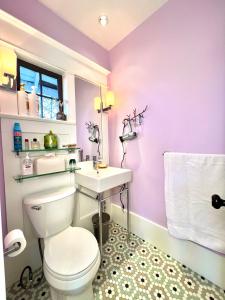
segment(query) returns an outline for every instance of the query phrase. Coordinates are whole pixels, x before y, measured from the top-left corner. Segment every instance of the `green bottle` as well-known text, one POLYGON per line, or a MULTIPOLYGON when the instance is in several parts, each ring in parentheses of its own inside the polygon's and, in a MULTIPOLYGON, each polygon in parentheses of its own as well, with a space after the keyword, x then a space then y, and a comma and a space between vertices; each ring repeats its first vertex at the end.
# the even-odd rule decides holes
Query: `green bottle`
POLYGON ((50 130, 49 134, 45 135, 44 138, 44 145, 45 149, 54 149, 58 148, 58 142, 57 135, 53 134, 54 133, 50 130))

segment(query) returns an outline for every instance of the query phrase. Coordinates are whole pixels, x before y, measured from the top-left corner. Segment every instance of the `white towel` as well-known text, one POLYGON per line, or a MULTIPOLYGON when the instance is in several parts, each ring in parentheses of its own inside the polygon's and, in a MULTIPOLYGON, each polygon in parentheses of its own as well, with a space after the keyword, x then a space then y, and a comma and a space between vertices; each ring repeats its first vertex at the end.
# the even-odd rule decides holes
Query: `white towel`
POLYGON ((164 154, 165 182, 165 195, 166 207, 167 223, 170 234, 178 238, 185 239, 193 241, 218 252, 225 253, 225 206, 218 209, 212 208, 212 195, 216 194, 225 200, 225 155, 176 153, 168 152, 164 154))

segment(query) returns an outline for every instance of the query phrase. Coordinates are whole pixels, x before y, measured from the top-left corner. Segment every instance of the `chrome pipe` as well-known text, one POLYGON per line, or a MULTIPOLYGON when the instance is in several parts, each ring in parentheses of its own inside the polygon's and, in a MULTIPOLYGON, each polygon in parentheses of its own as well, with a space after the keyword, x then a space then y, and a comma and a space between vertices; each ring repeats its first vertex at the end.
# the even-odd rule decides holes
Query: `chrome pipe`
POLYGON ((94 200, 98 200, 98 195, 95 197, 92 196, 82 191, 78 188, 77 190, 76 188, 76 192, 78 192, 85 196, 90 198, 94 200))
MULTIPOLYGON (((98 194, 96 197, 94 197, 82 191, 78 188, 77 190, 76 188, 76 191, 84 195, 85 196, 86 196, 92 199, 100 201, 99 200, 98 194)), ((123 191, 111 194, 110 195, 106 197, 101 199, 101 203, 102 202, 111 197, 116 195, 121 194, 126 191, 127 191, 127 189, 126 187, 123 191)))
POLYGON ((127 239, 129 242, 130 234, 130 210, 129 195, 129 183, 127 183, 126 185, 127 189, 126 187, 127 195, 127 200, 126 198, 127 202, 127 230, 128 234, 127 239))
POLYGON ((100 253, 102 257, 102 247, 103 243, 102 238, 102 199, 103 193, 99 193, 98 195, 99 203, 98 201, 99 207, 99 241, 100 253))
POLYGON ((15 242, 17 243, 14 243, 11 247, 4 250, 4 256, 7 256, 17 251, 21 248, 21 243, 19 242, 15 242))

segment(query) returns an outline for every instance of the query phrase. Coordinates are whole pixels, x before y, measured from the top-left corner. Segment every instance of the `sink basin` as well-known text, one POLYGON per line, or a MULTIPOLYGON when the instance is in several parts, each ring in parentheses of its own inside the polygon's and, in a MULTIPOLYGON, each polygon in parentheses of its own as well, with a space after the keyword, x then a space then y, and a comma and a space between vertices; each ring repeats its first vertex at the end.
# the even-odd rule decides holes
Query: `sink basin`
POLYGON ((93 168, 92 162, 80 162, 78 166, 82 169, 77 171, 76 172, 75 179, 76 177, 76 183, 82 186, 98 193, 100 193, 118 186, 131 181, 132 177, 132 171, 128 169, 125 169, 113 167, 108 167, 103 169, 99 169, 99 173, 95 170, 93 168))

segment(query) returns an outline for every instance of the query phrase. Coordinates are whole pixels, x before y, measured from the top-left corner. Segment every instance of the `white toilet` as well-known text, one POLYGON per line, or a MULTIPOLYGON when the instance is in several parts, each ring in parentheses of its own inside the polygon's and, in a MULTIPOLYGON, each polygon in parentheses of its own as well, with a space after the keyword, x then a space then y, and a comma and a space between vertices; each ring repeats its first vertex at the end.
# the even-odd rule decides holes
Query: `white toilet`
POLYGON ((49 190, 29 195, 24 198, 24 205, 27 213, 39 237, 44 239, 44 265, 43 267, 45 276, 50 286, 52 300, 90 300, 94 299, 93 293, 92 282, 98 270, 100 263, 100 254, 97 242, 93 234, 84 228, 70 226, 72 222, 74 207, 74 199, 75 187, 61 187, 53 190, 49 190))

